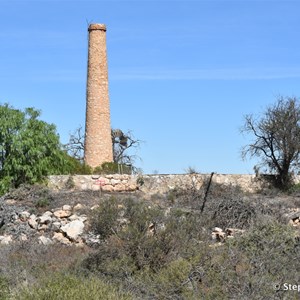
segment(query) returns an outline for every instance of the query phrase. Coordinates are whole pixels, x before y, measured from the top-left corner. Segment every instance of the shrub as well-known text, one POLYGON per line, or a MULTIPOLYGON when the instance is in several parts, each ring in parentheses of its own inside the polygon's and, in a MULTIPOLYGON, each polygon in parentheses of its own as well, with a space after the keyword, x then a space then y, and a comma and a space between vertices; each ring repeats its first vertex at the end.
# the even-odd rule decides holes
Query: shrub
POLYGON ((72 174, 72 175, 76 174, 81 175, 88 175, 92 174, 92 168, 76 158, 71 156, 66 153, 64 153, 66 159, 68 163, 68 173, 72 174))
POLYGON ((121 164, 114 162, 104 162, 101 166, 98 166, 93 170, 93 174, 131 174, 132 172, 132 171, 131 167, 125 164, 121 164))
POLYGON ((86 299, 103 300, 113 300, 117 299, 124 300, 128 300, 132 299, 129 293, 122 293, 118 291, 118 289, 111 285, 106 283, 95 277, 89 277, 85 278, 69 274, 64 274, 56 273, 49 277, 47 277, 36 284, 34 286, 22 288, 13 298, 17 300, 39 300, 56 299, 67 300, 71 299, 78 300, 86 299))
POLYGON ((92 216, 91 222, 91 226, 95 233, 100 235, 102 239, 106 239, 107 237, 111 235, 117 230, 117 226, 118 222, 117 223, 118 213, 118 204, 116 199, 112 197, 111 198, 100 204, 99 208, 97 208, 92 216))
POLYGON ((1 276, 0 277, 0 300, 4 300, 8 299, 9 293, 9 284, 7 278, 6 279, 3 275, 1 276))
POLYGON ((240 229, 244 228, 248 228, 255 220, 257 216, 254 205, 250 201, 237 196, 232 195, 231 197, 225 197, 218 199, 214 199, 208 204, 210 212, 213 212, 212 218, 215 222, 215 225, 222 228, 233 227, 240 228, 240 229))
POLYGON ((287 282, 294 283, 299 281, 299 272, 300 264, 298 259, 300 252, 300 247, 299 242, 295 239, 293 230, 288 226, 280 224, 276 222, 271 223, 262 223, 253 228, 247 233, 240 237, 236 237, 226 243, 223 247, 219 247, 212 249, 209 258, 201 265, 204 269, 204 275, 202 279, 202 283, 205 293, 202 298, 210 299, 213 295, 215 299, 229 299, 233 296, 237 299, 283 299, 284 296, 291 297, 287 299, 297 299, 297 294, 288 294, 282 290, 276 291, 273 285, 287 282))
POLYGON ((41 198, 37 200, 36 199, 35 206, 37 208, 44 208, 50 205, 49 199, 45 198, 41 198))
POLYGON ((68 189, 73 189, 75 186, 75 182, 73 176, 69 176, 68 179, 65 184, 65 188, 68 189))
POLYGON ((11 187, 17 187, 24 183, 32 184, 43 181, 46 176, 67 172, 69 166, 61 147, 55 125, 39 120, 40 112, 32 108, 27 108, 23 111, 15 109, 6 104, 0 106, 0 146, 1 150, 0 155, 0 194, 4 193, 11 187))

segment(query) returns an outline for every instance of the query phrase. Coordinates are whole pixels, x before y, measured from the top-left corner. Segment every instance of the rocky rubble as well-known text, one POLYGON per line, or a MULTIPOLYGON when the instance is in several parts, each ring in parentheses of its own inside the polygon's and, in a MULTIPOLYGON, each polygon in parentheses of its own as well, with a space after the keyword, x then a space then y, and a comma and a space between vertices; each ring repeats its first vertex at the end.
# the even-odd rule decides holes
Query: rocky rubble
POLYGON ((223 242, 228 238, 232 238, 235 236, 243 234, 245 231, 245 230, 234 228, 227 228, 224 230, 218 227, 215 227, 213 230, 211 235, 212 239, 213 240, 217 242, 223 242))
POLYGON ((30 239, 37 239, 40 244, 48 245, 57 242, 68 245, 74 244, 77 246, 82 246, 86 244, 90 245, 99 242, 99 238, 88 232, 88 217, 84 214, 80 214, 80 210, 84 208, 83 204, 78 204, 73 207, 69 205, 64 205, 59 208, 46 211, 39 215, 34 214, 24 207, 20 207, 12 205, 6 205, 2 203, 0 207, 0 228, 1 232, 0 237, 0 244, 8 244, 17 241, 24 241, 30 239))
MULTIPOLYGON (((46 209, 36 209, 35 204, 46 192, 34 193, 29 189, 20 196, 20 192, 0 197, 0 244, 5 245, 18 241, 35 240, 44 245, 48 245, 54 243, 61 243, 67 245, 71 245, 82 246, 86 245, 91 246, 100 243, 99 237, 91 232, 87 214, 99 207, 99 192, 68 192, 62 191, 57 194, 46 194, 50 200, 46 209), (40 198, 34 198, 37 194, 40 198)), ((235 228, 222 228, 215 227, 212 231, 211 237, 215 244, 224 242, 226 239, 231 238, 237 235, 243 234, 243 230, 235 228)), ((300 232, 300 210, 298 203, 296 208, 285 208, 280 215, 285 218, 285 222, 291 225, 300 232)), ((151 223, 146 234, 150 236, 154 235, 157 229, 163 230, 163 223, 160 228, 151 223)), ((118 220, 121 227, 127 226, 128 220, 121 215, 118 220)), ((166 216, 173 207, 164 207, 166 216)), ((125 206, 119 205, 121 211, 125 206)), ((102 197, 106 196, 103 193, 102 197)), ((187 212, 191 211, 188 208, 187 212)))
POLYGON ((284 216, 288 221, 291 226, 296 227, 300 226, 300 208, 292 208, 294 209, 290 209, 290 211, 288 213, 284 214, 284 216))

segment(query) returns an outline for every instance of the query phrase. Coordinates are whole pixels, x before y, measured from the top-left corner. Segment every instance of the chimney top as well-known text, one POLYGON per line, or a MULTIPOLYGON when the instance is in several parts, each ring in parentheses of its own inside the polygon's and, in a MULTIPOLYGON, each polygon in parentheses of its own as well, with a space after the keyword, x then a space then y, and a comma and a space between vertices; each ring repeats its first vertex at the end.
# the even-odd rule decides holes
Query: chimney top
POLYGON ((95 30, 99 30, 106 31, 106 27, 105 24, 99 24, 95 23, 97 24, 90 24, 88 30, 89 31, 95 30))

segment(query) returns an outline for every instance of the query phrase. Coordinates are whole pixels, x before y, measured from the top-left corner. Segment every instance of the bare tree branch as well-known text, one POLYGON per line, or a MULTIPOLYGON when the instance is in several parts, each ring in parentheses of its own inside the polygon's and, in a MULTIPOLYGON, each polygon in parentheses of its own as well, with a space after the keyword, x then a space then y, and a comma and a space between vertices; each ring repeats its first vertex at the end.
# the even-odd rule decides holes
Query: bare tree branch
MULTIPOLYGON (((112 138, 113 152, 113 158, 115 163, 129 165, 130 165, 132 168, 135 162, 139 157, 135 154, 130 153, 130 150, 139 148, 141 141, 137 139, 135 139, 131 131, 125 133, 119 129, 112 129, 111 134, 112 138)), ((64 146, 69 155, 73 157, 82 162, 83 162, 84 152, 84 142, 85 138, 84 133, 82 126, 79 126, 70 136, 69 142, 64 146)))
POLYGON ((280 188, 287 188, 291 178, 291 172, 298 171, 299 167, 300 157, 300 106, 297 98, 287 98, 279 97, 274 105, 267 108, 261 118, 256 120, 252 115, 245 116, 245 122, 241 131, 254 136, 254 141, 248 145, 245 146, 242 151, 242 157, 244 158, 248 156, 261 158, 261 165, 267 167, 270 172, 277 174, 279 181, 280 188))

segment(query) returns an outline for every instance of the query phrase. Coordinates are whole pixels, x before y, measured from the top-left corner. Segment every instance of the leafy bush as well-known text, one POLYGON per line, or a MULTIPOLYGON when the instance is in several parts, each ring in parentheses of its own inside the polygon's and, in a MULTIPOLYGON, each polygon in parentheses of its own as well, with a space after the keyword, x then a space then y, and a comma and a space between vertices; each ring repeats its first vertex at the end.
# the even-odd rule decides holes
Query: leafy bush
POLYGON ((72 174, 72 175, 76 174, 81 175, 88 175, 92 174, 92 168, 76 158, 71 156, 66 153, 64 153, 65 158, 67 161, 68 168, 67 169, 68 173, 72 174))
POLYGON ((27 108, 23 111, 15 109, 6 104, 0 107, 0 190, 0 194, 4 193, 11 187, 17 187, 24 183, 32 184, 38 182, 42 182, 45 176, 68 172, 69 166, 64 153, 61 149, 59 137, 53 124, 49 124, 43 121, 39 120, 40 112, 32 108, 27 108))

